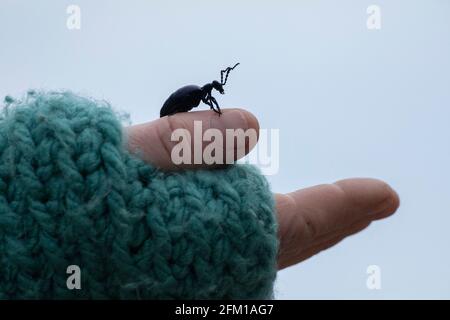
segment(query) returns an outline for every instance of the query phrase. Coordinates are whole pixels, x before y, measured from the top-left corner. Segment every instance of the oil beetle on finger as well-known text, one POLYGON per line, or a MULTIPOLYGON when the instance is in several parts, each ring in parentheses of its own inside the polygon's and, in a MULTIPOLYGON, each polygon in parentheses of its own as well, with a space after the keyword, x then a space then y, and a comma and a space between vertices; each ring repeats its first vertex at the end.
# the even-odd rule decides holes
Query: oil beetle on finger
POLYGON ((222 114, 221 110, 217 101, 212 95, 212 89, 217 90, 220 94, 225 94, 223 87, 226 83, 230 72, 240 64, 236 63, 233 67, 229 67, 221 71, 221 81, 219 82, 215 80, 201 87, 196 85, 188 85, 181 88, 170 95, 163 105, 160 112, 160 117, 163 117, 167 115, 171 115, 176 113, 189 111, 199 105, 201 101, 206 104, 209 105, 212 110, 220 115, 222 114))

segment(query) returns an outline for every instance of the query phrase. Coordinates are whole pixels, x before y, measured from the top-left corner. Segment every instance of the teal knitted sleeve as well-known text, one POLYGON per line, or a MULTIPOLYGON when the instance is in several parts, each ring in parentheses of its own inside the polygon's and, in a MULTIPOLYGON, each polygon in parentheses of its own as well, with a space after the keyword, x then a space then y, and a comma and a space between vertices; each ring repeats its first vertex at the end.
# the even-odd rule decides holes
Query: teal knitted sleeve
POLYGON ((254 167, 247 165, 234 165, 218 170, 164 172, 129 154, 124 146, 126 142, 120 120, 106 102, 81 97, 69 92, 32 92, 20 100, 7 99, 0 117, 0 299, 261 299, 272 298, 274 280, 276 275, 277 227, 274 215, 274 202, 265 178, 254 167), (68 289, 68 266, 79 266, 81 281, 81 289, 68 289))

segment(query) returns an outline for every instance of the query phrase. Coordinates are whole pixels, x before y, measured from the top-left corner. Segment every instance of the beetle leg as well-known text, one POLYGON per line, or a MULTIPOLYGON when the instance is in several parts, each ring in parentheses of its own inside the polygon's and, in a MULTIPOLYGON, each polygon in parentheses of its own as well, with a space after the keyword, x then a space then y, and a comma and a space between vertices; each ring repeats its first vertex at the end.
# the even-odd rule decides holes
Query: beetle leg
POLYGON ((213 102, 211 102, 209 97, 207 97, 201 100, 206 104, 210 106, 210 110, 211 109, 215 111, 214 107, 212 103, 213 102))
POLYGON ((214 111, 218 113, 220 115, 222 114, 221 110, 217 101, 213 96, 210 96, 210 99, 212 103, 216 106, 217 110, 218 111, 214 110, 214 111))

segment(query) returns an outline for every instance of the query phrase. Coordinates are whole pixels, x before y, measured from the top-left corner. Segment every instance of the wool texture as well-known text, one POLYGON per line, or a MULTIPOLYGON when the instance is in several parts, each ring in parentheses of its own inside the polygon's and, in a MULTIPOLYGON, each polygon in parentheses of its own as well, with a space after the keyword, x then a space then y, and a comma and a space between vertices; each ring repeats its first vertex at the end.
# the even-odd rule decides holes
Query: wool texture
POLYGON ((273 285, 276 274, 276 259, 278 247, 274 202, 267 181, 254 166, 235 164, 222 169, 165 172, 141 160, 127 151, 125 134, 120 119, 107 102, 79 96, 70 92, 30 92, 18 101, 7 96, 0 118, 0 299, 269 299, 273 297, 273 285), (79 266, 81 273, 81 289, 68 290, 67 281, 71 274, 67 270, 70 265, 79 266))

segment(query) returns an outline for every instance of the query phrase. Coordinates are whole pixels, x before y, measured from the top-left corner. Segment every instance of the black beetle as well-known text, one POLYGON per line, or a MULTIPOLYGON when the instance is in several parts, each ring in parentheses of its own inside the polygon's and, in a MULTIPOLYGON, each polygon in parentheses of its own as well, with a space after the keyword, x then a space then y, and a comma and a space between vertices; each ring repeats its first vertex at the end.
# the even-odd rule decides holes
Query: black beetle
POLYGON ((240 64, 238 63, 232 67, 229 67, 224 70, 221 70, 221 81, 219 82, 215 80, 212 82, 207 84, 202 87, 195 85, 188 85, 179 89, 170 95, 163 105, 160 112, 160 117, 181 112, 186 112, 196 107, 200 104, 200 101, 210 106, 212 110, 220 115, 222 113, 216 99, 211 94, 213 88, 223 94, 224 94, 223 86, 226 84, 228 76, 231 70, 240 64))

